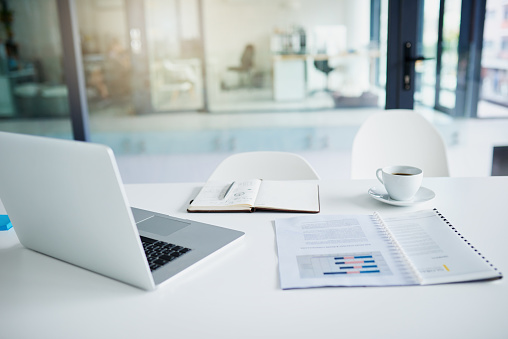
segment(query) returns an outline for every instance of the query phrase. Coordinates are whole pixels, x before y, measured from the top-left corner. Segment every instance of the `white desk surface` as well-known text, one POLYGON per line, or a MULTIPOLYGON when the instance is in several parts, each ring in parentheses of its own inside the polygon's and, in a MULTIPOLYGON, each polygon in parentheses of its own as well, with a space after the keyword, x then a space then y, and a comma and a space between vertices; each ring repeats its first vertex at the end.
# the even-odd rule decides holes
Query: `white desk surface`
MULTIPOLYGON (((147 338, 151 335, 164 338, 337 338, 508 338, 508 277, 494 281, 428 286, 350 288, 323 288, 282 291, 279 286, 275 236, 272 220, 295 215, 288 213, 249 213, 193 214, 186 213, 187 202, 197 193, 201 183, 190 184, 161 184, 127 185, 127 193, 133 206, 245 231, 246 235, 239 244, 205 260, 151 292, 147 292, 28 250, 20 245, 13 230, 0 232, 0 338, 147 338)), ((433 201, 414 207, 399 207, 386 205, 369 197, 366 191, 377 184, 374 180, 321 182, 321 214, 369 213, 376 211, 392 213, 437 207, 504 275, 508 274, 508 197, 508 177, 482 178, 426 178, 423 185, 437 192, 433 201)))

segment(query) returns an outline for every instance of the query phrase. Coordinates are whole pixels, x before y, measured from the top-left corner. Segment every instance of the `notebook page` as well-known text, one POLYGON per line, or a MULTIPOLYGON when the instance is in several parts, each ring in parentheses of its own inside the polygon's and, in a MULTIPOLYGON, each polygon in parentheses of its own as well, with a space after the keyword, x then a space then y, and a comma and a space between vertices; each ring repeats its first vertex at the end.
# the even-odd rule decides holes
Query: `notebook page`
POLYGON ((232 182, 230 181, 212 181, 206 183, 190 206, 224 207, 226 206, 245 205, 252 206, 255 200, 261 180, 257 179, 245 180, 232 182), (228 192, 229 187, 230 191, 228 192))
POLYGON ((319 191, 318 184, 314 181, 299 180, 295 181, 275 181, 263 180, 254 205, 258 208, 267 208, 280 210, 307 211, 319 212, 319 191))

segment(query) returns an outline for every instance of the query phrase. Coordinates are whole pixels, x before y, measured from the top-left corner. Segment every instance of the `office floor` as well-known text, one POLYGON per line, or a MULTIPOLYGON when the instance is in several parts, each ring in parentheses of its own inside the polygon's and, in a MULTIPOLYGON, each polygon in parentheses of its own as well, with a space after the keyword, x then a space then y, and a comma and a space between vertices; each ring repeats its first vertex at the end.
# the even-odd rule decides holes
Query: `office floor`
MULTIPOLYGON (((450 175, 455 177, 486 176, 491 175, 493 146, 508 145, 508 119, 452 119, 442 114, 428 111, 423 114, 437 127, 441 133, 447 146, 450 170, 450 175)), ((141 155, 118 155, 117 159, 122 176, 125 183, 205 181, 217 165, 232 152, 224 151, 212 153, 178 154, 168 155, 149 154, 141 155)), ((316 124, 326 124, 340 127, 344 136, 342 148, 313 150, 309 151, 295 151, 307 159, 323 179, 350 178, 350 148, 354 134, 361 124, 371 113, 367 110, 348 113, 312 112, 312 122, 316 124), (350 129, 350 133, 344 132, 350 129)), ((202 119, 191 115, 186 119, 180 119, 180 126, 186 126, 186 122, 190 125, 194 118, 202 124, 223 124, 227 122, 232 129, 247 124, 262 124, 264 119, 246 114, 237 115, 226 115, 202 119)), ((270 122, 271 126, 292 121, 294 125, 308 123, 309 112, 305 113, 278 113, 270 114, 270 122)), ((151 119, 164 119, 155 117, 151 119)))
MULTIPOLYGON (((188 112, 137 116, 97 115, 91 117, 90 126, 93 141, 107 144, 113 147, 124 183, 135 183, 205 181, 219 163, 231 153, 247 150, 250 143, 266 136, 263 131, 267 130, 271 133, 265 150, 278 149, 273 143, 283 141, 286 149, 302 155, 310 162, 323 179, 350 178, 350 151, 355 133, 363 121, 375 111, 366 109, 342 110, 278 112, 270 113, 215 113, 209 114, 188 112), (196 146, 181 137, 182 132, 194 138, 202 138, 196 146), (305 145, 291 145, 295 133, 305 145), (247 132, 257 132, 244 137, 247 132), (209 147, 200 151, 199 147, 209 147), (202 139, 204 134, 209 139, 202 139)), ((432 111, 423 111, 424 116, 433 123, 443 136, 447 147, 451 177, 487 176, 491 175, 493 147, 508 145, 508 118, 464 119, 453 119, 446 115, 432 111)), ((3 120, 1 130, 16 132, 71 138, 69 120, 42 119, 38 120, 3 120)))

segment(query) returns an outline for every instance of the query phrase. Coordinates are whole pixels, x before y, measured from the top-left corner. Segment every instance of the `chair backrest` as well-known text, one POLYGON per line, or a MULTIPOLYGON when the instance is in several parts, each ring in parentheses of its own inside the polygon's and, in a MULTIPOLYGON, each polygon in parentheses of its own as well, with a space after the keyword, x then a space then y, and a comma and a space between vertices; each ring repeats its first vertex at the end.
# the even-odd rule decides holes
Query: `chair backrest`
POLYGON ((219 164, 208 180, 230 180, 251 179, 256 178, 270 180, 315 180, 320 179, 318 175, 309 163, 304 158, 297 154, 285 152, 260 151, 258 152, 249 152, 239 153, 229 156, 219 164))
POLYGON ((441 136, 431 123, 418 113, 413 110, 388 110, 372 114, 362 125, 356 135, 353 143, 351 161, 351 179, 360 179, 375 178, 376 169, 390 165, 410 165, 422 168, 425 176, 430 177, 449 176, 448 164, 445 145, 441 136))
POLYGON ((323 59, 325 60, 315 60, 314 62, 314 66, 319 70, 327 75, 332 71, 335 69, 329 65, 329 60, 327 59, 323 59))
POLYGON ((241 60, 241 67, 246 70, 248 70, 252 68, 254 63, 254 46, 250 44, 248 44, 245 48, 242 55, 241 60))

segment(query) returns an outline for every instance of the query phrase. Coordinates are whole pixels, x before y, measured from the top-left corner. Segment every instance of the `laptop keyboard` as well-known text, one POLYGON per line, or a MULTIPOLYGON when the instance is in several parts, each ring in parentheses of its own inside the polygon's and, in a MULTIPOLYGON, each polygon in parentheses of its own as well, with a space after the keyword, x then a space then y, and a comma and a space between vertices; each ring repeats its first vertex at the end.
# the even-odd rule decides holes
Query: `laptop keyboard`
POLYGON ((151 271, 153 271, 159 268, 167 263, 172 261, 186 253, 190 251, 191 249, 180 246, 162 241, 160 241, 142 236, 140 236, 143 246, 151 271))

